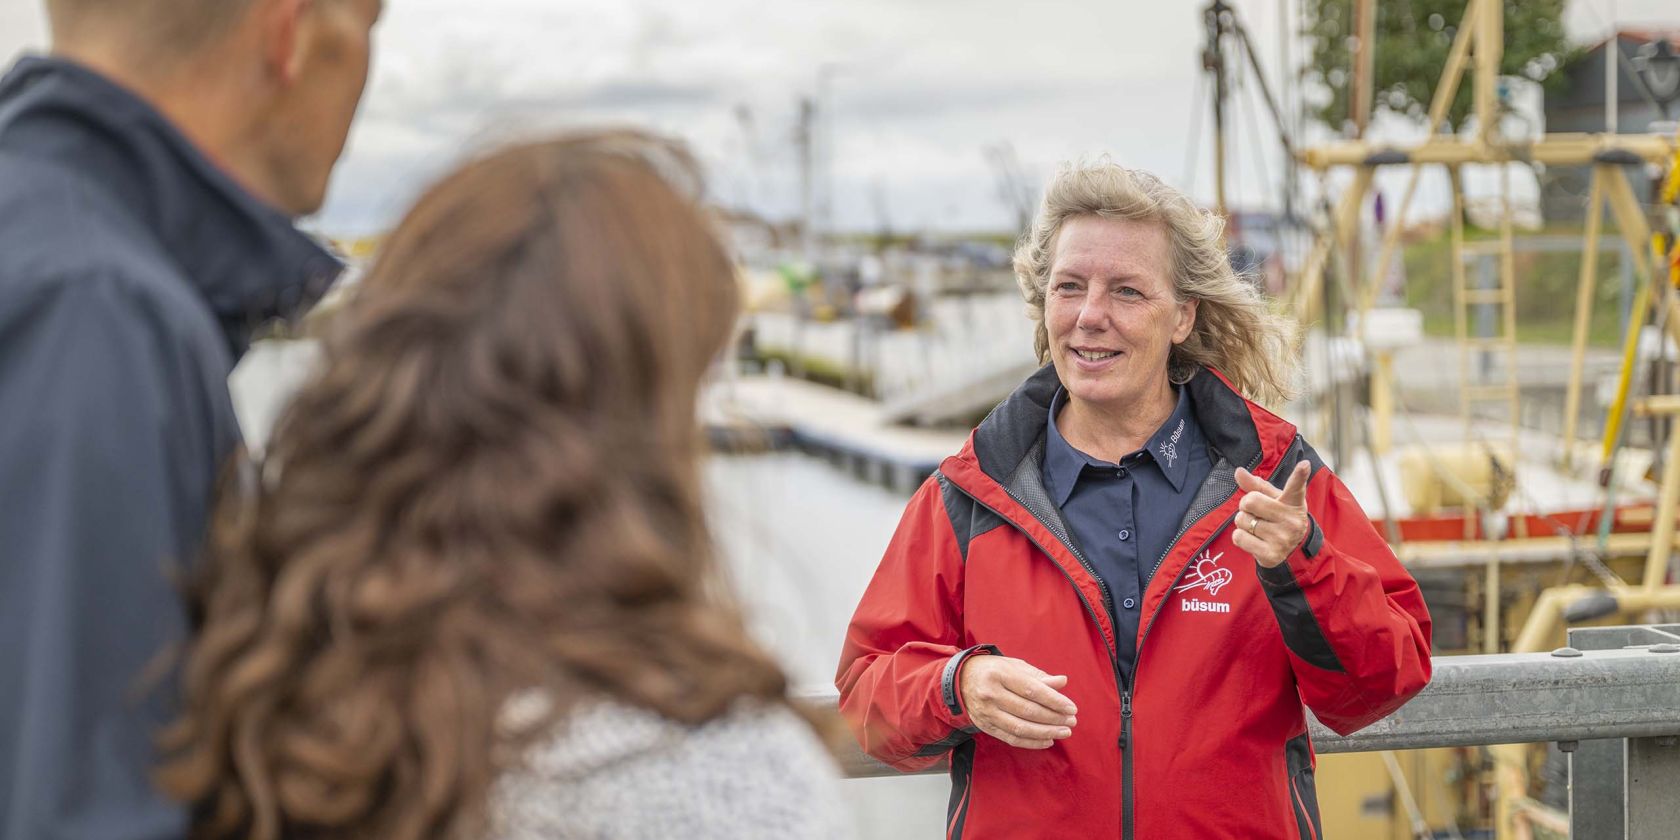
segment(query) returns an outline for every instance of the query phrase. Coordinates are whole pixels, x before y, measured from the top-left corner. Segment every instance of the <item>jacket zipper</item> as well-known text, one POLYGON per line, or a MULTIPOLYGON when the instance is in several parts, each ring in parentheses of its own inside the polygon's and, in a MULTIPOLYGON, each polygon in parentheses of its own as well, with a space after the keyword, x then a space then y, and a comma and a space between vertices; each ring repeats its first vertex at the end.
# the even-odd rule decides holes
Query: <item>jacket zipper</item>
MULTIPOLYGON (((1117 688, 1124 699, 1121 732, 1118 738, 1118 747, 1124 755, 1127 747, 1129 728, 1129 698, 1119 665, 1117 649, 1111 645, 1107 650, 1117 688)), ((1111 628, 1118 628, 1112 610, 1112 598, 1101 578, 1078 550, 1071 545, 1063 544, 1097 584, 1110 618, 1111 628)), ((1101 626, 1095 611, 1066 570, 1062 571, 1093 622, 1101 626)), ((1006 522, 1014 522, 1011 518, 970 494, 971 499, 1006 522)), ((1046 556, 1050 555, 1048 549, 1024 530, 1016 526, 1027 539, 1046 556)), ((1005 493, 1030 514, 1031 510, 1024 501, 1000 484, 1005 493)), ((1129 759, 1124 772, 1129 772, 1129 759)))
MULTIPOLYGON (((1130 739, 1132 719, 1131 691, 1127 688, 1122 690, 1121 729, 1120 743, 1122 756, 1122 806, 1123 838, 1133 837, 1134 810, 1132 774, 1133 770, 1132 751, 1130 747, 1130 739)), ((1134 660, 1134 676, 1136 671, 1134 660)))
MULTIPOLYGON (((1110 644, 1108 652, 1121 701, 1121 730, 1117 745, 1122 754, 1122 824, 1124 840, 1134 840, 1134 816, 1132 771, 1132 697, 1141 657, 1142 646, 1158 614, 1157 610, 1156 616, 1152 616, 1139 638, 1130 680, 1123 679, 1119 666, 1117 649, 1110 644)), ((1101 578, 1078 550, 1071 545, 1063 544, 1097 584, 1110 617, 1111 627, 1118 627, 1112 613, 1111 596, 1101 578)), ((1194 519, 1182 526, 1151 570, 1151 578, 1179 541, 1200 519, 1194 519)), ((1101 626, 1096 612, 1067 571, 1062 570, 1090 617, 1101 626)), ((1201 551, 1224 531, 1234 519, 1234 514, 1217 527, 1196 551, 1201 551)), ((978 504, 1007 522, 1014 523, 1012 519, 972 494, 966 494, 978 504)), ((1032 508, 999 481, 998 486, 1014 501, 1031 515, 1032 508)), ((1039 551, 1050 556, 1048 549, 1023 529, 1016 526, 1039 551)), ((1216 509, 1227 502, 1238 491, 1234 490, 1210 510, 1216 509)), ((1262 456, 1258 453, 1246 469, 1253 470, 1262 456)), ((1168 590, 1181 580, 1187 566, 1175 578, 1168 590)))
MULTIPOLYGON (((1140 667, 1143 644, 1161 610, 1158 609, 1145 626, 1139 637, 1131 673, 1131 680, 1122 686, 1122 834, 1123 840, 1133 840, 1135 827, 1132 757, 1132 697, 1140 667)), ((1170 555, 1178 542, 1198 520, 1192 520, 1180 529, 1156 563, 1150 574, 1151 579, 1166 557, 1170 555)), ((1234 513, 1223 521, 1191 555, 1200 552, 1228 528, 1235 517, 1234 513)), ((1188 568, 1187 563, 1169 585, 1169 592, 1176 587, 1188 568)), ((1216 510, 1236 495, 1237 489, 1209 510, 1216 510)), ((1252 470, 1260 460, 1258 453, 1246 469, 1252 470)))

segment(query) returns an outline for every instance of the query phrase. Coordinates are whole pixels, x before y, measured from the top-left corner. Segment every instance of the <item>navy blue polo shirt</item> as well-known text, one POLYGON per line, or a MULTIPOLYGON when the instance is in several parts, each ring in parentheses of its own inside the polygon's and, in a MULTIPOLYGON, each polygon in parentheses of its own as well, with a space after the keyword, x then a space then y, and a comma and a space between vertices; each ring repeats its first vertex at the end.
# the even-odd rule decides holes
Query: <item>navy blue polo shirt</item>
POLYGON ((1099 460, 1074 448, 1061 435, 1055 421, 1066 399, 1065 389, 1059 389, 1051 402, 1042 474, 1051 500, 1058 506, 1078 548, 1102 580, 1111 595, 1122 674, 1128 677, 1134 660, 1142 596, 1153 573, 1176 535, 1181 521, 1212 464, 1187 388, 1179 387, 1176 408, 1142 448, 1113 463, 1099 460))

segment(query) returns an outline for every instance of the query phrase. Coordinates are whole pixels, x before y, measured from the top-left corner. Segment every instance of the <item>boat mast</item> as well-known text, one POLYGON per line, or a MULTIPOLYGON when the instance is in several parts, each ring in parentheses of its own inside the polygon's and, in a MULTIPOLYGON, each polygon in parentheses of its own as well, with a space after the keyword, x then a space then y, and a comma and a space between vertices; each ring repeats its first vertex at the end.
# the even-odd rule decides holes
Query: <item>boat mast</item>
POLYGON ((1223 0, 1215 0, 1204 10, 1204 22, 1206 29, 1206 46, 1203 56, 1204 69, 1213 75, 1214 88, 1213 105, 1214 128, 1213 137, 1213 151, 1216 209, 1221 218, 1228 215, 1226 184, 1226 137, 1225 112, 1228 94, 1228 77, 1222 45, 1223 37, 1235 16, 1223 0))

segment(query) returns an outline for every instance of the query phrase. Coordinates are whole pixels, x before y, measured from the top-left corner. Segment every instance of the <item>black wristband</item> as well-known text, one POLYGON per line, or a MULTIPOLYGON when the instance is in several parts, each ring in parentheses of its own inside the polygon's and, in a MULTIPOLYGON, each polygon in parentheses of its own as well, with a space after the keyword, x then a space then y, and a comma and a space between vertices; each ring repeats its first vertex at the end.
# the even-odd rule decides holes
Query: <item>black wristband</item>
POLYGON ((1307 559, 1316 558, 1323 544, 1323 534, 1315 518, 1309 514, 1309 532, 1299 549, 1307 559))
POLYGON ((981 654, 999 655, 1000 651, 995 645, 983 644, 971 647, 954 654, 948 661, 943 671, 941 685, 943 701, 949 713, 954 716, 959 716, 964 713, 960 701, 957 683, 957 676, 963 662, 972 655, 981 654))

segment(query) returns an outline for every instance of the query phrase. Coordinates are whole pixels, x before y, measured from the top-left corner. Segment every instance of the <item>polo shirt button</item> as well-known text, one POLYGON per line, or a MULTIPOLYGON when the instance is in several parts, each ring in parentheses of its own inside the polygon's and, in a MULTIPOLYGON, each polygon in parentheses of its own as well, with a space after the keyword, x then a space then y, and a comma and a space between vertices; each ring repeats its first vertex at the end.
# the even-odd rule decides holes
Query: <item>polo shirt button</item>
POLYGON ((1121 467, 1116 469, 1115 474, 1117 478, 1125 479, 1128 475, 1128 471, 1125 467, 1121 467))
POLYGON ((1117 534, 1118 539, 1122 541, 1128 540, 1131 535, 1130 531, 1127 529, 1122 529, 1117 534))
POLYGON ((1131 609, 1135 607, 1135 600, 1132 598, 1126 598, 1123 602, 1123 606, 1127 609, 1131 609))

